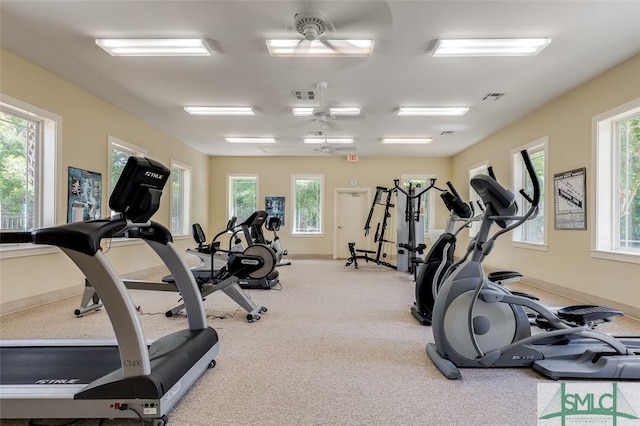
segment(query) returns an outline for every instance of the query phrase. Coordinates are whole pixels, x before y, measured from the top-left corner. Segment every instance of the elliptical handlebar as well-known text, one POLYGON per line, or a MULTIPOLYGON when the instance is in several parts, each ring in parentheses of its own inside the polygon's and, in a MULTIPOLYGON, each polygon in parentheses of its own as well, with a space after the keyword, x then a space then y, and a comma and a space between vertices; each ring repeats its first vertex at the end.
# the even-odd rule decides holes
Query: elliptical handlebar
POLYGON ((532 205, 537 207, 539 203, 540 197, 540 184, 536 173, 527 150, 522 150, 521 153, 523 160, 529 176, 532 182, 533 188, 533 197, 531 198, 527 195, 523 188, 520 192, 532 205))
POLYGON ((497 181, 497 179, 496 177, 492 166, 488 166, 487 171, 489 176, 495 180, 497 181))
POLYGON ((520 152, 528 174, 532 182, 533 190, 533 196, 529 196, 523 188, 519 191, 521 195, 531 203, 530 207, 524 215, 518 216, 512 216, 508 217, 504 216, 492 216, 491 219, 504 219, 515 220, 515 222, 495 233, 489 240, 494 240, 501 235, 516 228, 537 214, 539 201, 540 201, 540 184, 536 173, 527 150, 522 150, 520 152))
POLYGON ((452 183, 453 182, 447 181, 446 184, 452 194, 456 197, 460 199, 462 199, 452 183))

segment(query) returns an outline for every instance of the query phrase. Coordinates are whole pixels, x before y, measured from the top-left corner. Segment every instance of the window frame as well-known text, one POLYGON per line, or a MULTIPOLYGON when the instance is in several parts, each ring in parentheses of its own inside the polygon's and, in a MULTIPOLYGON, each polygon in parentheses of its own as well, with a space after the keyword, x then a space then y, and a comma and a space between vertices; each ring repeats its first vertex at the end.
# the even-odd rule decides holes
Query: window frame
POLYGON ((617 158, 619 154, 615 146, 615 123, 628 119, 640 113, 640 98, 639 98, 592 117, 592 175, 590 181, 593 188, 594 212, 590 221, 591 229, 591 257, 609 260, 640 264, 640 251, 630 250, 622 250, 615 247, 614 241, 619 221, 615 218, 617 211, 618 197, 613 197, 617 187, 615 175, 618 170, 617 158))
POLYGON ((174 187, 171 183, 170 192, 170 213, 169 217, 170 225, 170 229, 173 236, 187 236, 190 234, 191 212, 191 186, 192 168, 188 165, 173 159, 171 159, 171 172, 172 184, 176 173, 175 170, 180 170, 183 178, 181 188, 179 208, 180 209, 179 216, 182 216, 182 225, 180 231, 175 231, 173 223, 174 213, 174 205, 173 201, 174 193, 174 187))
POLYGON ((253 210, 258 210, 260 205, 259 202, 259 183, 260 179, 258 174, 228 174, 227 177, 227 220, 234 216, 238 218, 238 220, 245 219, 237 217, 237 213, 234 211, 235 207, 234 198, 234 193, 232 183, 235 179, 253 179, 255 182, 255 209, 253 210))
POLYGON ((325 229, 324 224, 325 216, 324 212, 325 206, 325 174, 292 174, 291 177, 291 227, 290 235, 294 237, 324 237, 325 229), (296 182, 303 179, 310 180, 319 180, 320 184, 319 215, 319 230, 316 232, 300 231, 296 229, 297 198, 296 193, 296 182))
MULTIPOLYGON (((58 210, 65 204, 61 201, 63 194, 59 183, 63 181, 60 168, 61 160, 62 128, 63 122, 62 117, 51 112, 6 95, 0 93, 0 105, 9 113, 24 116, 41 122, 37 158, 37 171, 36 176, 38 189, 34 201, 36 205, 37 216, 34 220, 34 228, 39 228, 57 225, 59 219, 64 216, 59 215, 58 210)), ((6 244, 0 245, 0 259, 57 252, 57 249, 49 246, 26 243, 24 244, 6 244)))
POLYGON ((524 187, 526 169, 519 151, 526 150, 530 152, 536 152, 543 151, 544 155, 544 180, 541 184, 541 200, 543 204, 543 208, 538 211, 537 217, 543 216, 543 240, 540 242, 528 241, 524 241, 522 236, 524 231, 522 227, 518 227, 511 232, 512 236, 511 245, 517 247, 544 251, 548 251, 549 217, 549 209, 547 201, 549 176, 549 136, 544 136, 529 143, 521 146, 511 151, 511 162, 512 186, 520 212, 522 212, 526 202, 523 196, 519 193, 519 189, 524 187))

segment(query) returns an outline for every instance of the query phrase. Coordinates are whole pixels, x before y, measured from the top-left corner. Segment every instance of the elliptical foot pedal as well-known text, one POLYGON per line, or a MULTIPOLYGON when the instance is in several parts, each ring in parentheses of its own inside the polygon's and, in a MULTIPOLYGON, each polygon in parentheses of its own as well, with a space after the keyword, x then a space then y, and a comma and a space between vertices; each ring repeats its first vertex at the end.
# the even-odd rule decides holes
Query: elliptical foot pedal
POLYGON ((557 314, 561 319, 578 324, 583 325, 593 323, 610 322, 615 316, 624 316, 623 312, 619 310, 607 307, 594 305, 574 305, 557 310, 557 314))
POLYGON ((522 274, 518 272, 514 271, 497 271, 495 272, 489 273, 487 277, 489 281, 493 282, 497 284, 502 285, 506 283, 517 281, 522 278, 522 274))

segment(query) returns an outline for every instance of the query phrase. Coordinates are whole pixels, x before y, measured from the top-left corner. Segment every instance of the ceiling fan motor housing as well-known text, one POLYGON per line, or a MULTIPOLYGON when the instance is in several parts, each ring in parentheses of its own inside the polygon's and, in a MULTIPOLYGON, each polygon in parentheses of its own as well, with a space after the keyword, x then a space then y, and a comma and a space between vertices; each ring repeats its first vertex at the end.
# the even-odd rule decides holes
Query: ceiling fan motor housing
POLYGON ((334 118, 331 114, 331 112, 330 108, 322 106, 313 109, 312 116, 313 116, 315 120, 322 122, 327 122, 333 119, 334 118))
POLYGON ((294 20, 296 30, 307 40, 312 41, 317 39, 327 31, 327 21, 322 15, 313 13, 299 13, 295 15, 294 20))

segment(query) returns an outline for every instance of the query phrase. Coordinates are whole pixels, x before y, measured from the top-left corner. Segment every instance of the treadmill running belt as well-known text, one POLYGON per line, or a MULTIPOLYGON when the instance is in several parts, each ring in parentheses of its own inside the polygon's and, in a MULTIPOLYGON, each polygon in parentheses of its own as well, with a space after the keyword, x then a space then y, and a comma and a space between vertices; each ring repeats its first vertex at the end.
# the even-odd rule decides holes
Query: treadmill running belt
POLYGON ((49 347, 42 346, 30 347, 0 347, 0 385, 37 384, 87 384, 121 367, 119 350, 117 346, 83 346, 75 347, 71 346, 49 347))

